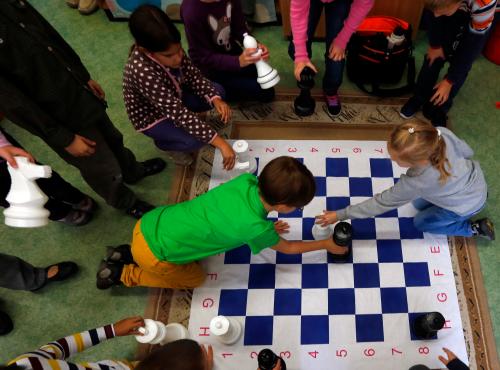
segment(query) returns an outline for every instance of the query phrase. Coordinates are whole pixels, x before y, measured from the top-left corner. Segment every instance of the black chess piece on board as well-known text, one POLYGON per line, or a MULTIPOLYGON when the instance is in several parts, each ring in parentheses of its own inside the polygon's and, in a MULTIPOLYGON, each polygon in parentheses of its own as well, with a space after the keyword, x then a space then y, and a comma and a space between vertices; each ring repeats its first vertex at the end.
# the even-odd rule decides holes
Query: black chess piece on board
POLYGON ((352 253, 352 244, 353 230, 351 224, 343 221, 335 224, 334 231, 332 237, 334 242, 339 246, 346 247, 348 248, 348 252, 343 255, 330 254, 330 259, 336 262, 346 262, 352 253))
POLYGON ((305 67, 302 71, 300 75, 300 81, 297 82, 300 92, 299 96, 295 99, 294 103, 294 107, 295 113, 299 116, 308 116, 313 114, 315 110, 315 101, 311 94, 311 90, 314 86, 314 81, 315 73, 310 67, 305 67))
POLYGON ((275 354, 272 350, 268 349, 264 349, 259 352, 258 357, 258 362, 259 370, 273 370, 277 365, 279 360, 280 362, 281 360, 281 370, 286 370, 286 364, 284 360, 280 357, 275 354))
POLYGON ((428 312, 430 313, 423 314, 415 318, 413 325, 414 333, 418 338, 423 339, 430 339, 436 335, 438 330, 442 329, 445 323, 445 318, 441 313, 437 312, 428 312))

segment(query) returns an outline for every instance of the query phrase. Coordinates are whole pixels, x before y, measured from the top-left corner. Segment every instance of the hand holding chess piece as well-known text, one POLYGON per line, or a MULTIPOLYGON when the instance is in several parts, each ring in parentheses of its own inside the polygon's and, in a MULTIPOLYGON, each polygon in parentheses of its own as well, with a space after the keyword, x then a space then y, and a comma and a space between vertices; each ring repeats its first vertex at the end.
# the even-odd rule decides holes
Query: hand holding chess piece
POLYGON ((210 325, 210 333, 216 337, 220 342, 229 345, 234 344, 240 338, 242 331, 242 327, 239 321, 235 319, 230 317, 220 316, 216 316, 211 320, 210 325))
POLYGON ((312 234, 315 240, 323 240, 328 239, 332 236, 333 232, 331 225, 328 225, 324 226, 318 223, 315 223, 312 229, 312 234))
POLYGON ((34 180, 40 178, 49 178, 52 174, 51 167, 44 165, 39 165, 32 163, 25 157, 16 156, 15 160, 17 164, 17 168, 12 167, 10 163, 8 165, 8 170, 11 177, 11 188, 5 200, 11 205, 4 212, 6 225, 14 227, 38 227, 47 225, 48 221, 49 211, 43 207, 48 198, 40 189, 34 180))
POLYGON ((309 116, 313 114, 315 110, 315 101, 311 94, 311 90, 314 86, 315 82, 314 81, 315 72, 309 67, 305 67, 300 74, 300 80, 296 83, 300 90, 300 94, 294 101, 294 109, 295 113, 299 116, 309 116))
MULTIPOLYGON (((275 86, 280 80, 280 78, 277 71, 268 64, 268 63, 261 59, 260 59, 255 63, 257 71, 257 81, 260 85, 262 89, 268 89, 275 86)), ((262 54, 262 50, 258 46, 256 39, 247 33, 244 33, 243 43, 244 49, 252 48, 258 50, 252 56, 259 56, 262 54)))
POLYGON ((286 364, 284 360, 280 357, 275 354, 272 350, 268 349, 264 349, 259 352, 258 357, 258 370, 286 370, 286 364))
POLYGON ((255 157, 250 155, 248 142, 244 140, 238 140, 233 143, 233 149, 236 154, 237 158, 234 167, 234 171, 246 172, 247 173, 253 173, 257 168, 257 163, 255 157))
POLYGON ((163 345, 176 340, 185 339, 189 336, 186 328, 180 324, 176 323, 173 323, 166 325, 159 321, 148 319, 144 319, 144 327, 139 327, 138 330, 140 334, 135 336, 137 341, 141 343, 154 344, 158 344, 163 345))
POLYGON ((353 236, 352 226, 348 223, 343 221, 336 224, 334 228, 333 235, 333 242, 338 246, 347 248, 347 252, 341 255, 337 254, 331 254, 330 257, 333 261, 338 262, 346 262, 349 257, 352 253, 352 234, 353 236))

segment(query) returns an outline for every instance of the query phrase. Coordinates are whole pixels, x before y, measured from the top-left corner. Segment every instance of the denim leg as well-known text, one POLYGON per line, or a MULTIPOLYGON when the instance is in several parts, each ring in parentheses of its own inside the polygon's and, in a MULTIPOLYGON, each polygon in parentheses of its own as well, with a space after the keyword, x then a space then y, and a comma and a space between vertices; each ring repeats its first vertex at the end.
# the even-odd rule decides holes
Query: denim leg
POLYGON ((470 215, 462 216, 448 210, 435 206, 431 206, 419 212, 414 218, 414 226, 421 231, 437 234, 442 234, 452 236, 463 236, 468 237, 473 235, 470 218, 470 215))
POLYGON ((173 122, 169 120, 163 120, 147 130, 143 131, 144 134, 152 138, 156 146, 160 149, 166 151, 186 151, 186 152, 198 150, 206 144, 198 140, 183 129, 175 126, 173 122))
POLYGON ((412 201, 412 205, 418 210, 423 210, 428 208, 431 206, 433 206, 433 204, 422 198, 418 198, 412 201))
POLYGON ((323 79, 323 90, 328 95, 336 95, 343 79, 343 75, 345 60, 335 61, 329 58, 329 50, 332 43, 344 26, 344 22, 349 14, 352 2, 351 0, 336 0, 325 5, 326 36, 325 43, 325 73, 323 79))
MULTIPOLYGON (((212 109, 212 106, 208 103, 206 99, 195 94, 191 90, 187 89, 183 89, 182 100, 183 105, 191 111, 196 113, 203 112, 207 111, 212 109)), ((218 83, 212 82, 217 93, 224 101, 226 97, 226 93, 224 87, 218 83)))
MULTIPOLYGON (((324 4, 321 0, 303 0, 306 1, 310 1, 310 6, 308 24, 307 35, 306 48, 309 58, 313 57, 312 56, 312 42, 316 28, 321 16, 324 4)), ((295 50, 293 42, 293 38, 289 44, 288 52, 291 59, 294 60, 295 58, 295 50)))

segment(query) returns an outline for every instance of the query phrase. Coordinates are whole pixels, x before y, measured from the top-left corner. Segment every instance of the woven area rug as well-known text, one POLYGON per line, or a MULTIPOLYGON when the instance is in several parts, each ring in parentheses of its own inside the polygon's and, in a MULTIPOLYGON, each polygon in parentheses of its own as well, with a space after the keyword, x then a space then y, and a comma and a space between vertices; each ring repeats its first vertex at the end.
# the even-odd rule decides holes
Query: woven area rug
MULTIPOLYGON (((222 136, 236 138, 240 137, 239 123, 246 124, 245 138, 251 138, 252 131, 249 127, 265 127, 271 138, 280 138, 285 127, 292 127, 296 125, 303 127, 323 127, 329 130, 334 129, 340 131, 353 127, 353 139, 360 135, 364 138, 383 140, 394 125, 403 122, 398 113, 400 107, 406 99, 402 98, 382 99, 355 94, 342 96, 343 112, 339 117, 330 117, 318 93, 314 94, 317 100, 316 114, 306 118, 297 117, 293 111, 294 90, 278 92, 276 101, 268 104, 256 103, 247 103, 234 106, 233 113, 233 124, 225 127, 220 124, 215 116, 211 115, 207 118, 222 136)), ((498 359, 476 245, 472 239, 464 238, 450 238, 451 257, 455 278, 461 316, 471 369, 500 369, 500 364, 498 359)), ((207 191, 210 179, 214 151, 210 146, 200 150, 196 163, 185 169, 178 166, 170 192, 169 204, 191 199, 207 191)), ((151 289, 150 297, 144 317, 158 319, 164 323, 179 322, 188 327, 192 291, 186 290, 151 289)), ((153 347, 146 345, 139 345, 138 358, 144 357, 153 347)), ((304 129, 304 139, 308 138, 308 131, 304 129)))

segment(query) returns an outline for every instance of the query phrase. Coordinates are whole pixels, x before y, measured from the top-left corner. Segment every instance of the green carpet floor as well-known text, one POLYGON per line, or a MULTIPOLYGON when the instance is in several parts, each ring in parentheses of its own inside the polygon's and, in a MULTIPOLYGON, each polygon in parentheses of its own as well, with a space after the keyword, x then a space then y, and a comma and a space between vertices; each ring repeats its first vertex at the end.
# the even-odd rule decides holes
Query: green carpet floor
MULTIPOLYGON (((20 353, 34 349, 47 342, 72 333, 118 320, 126 316, 143 314, 148 290, 142 288, 130 289, 121 288, 99 292, 95 287, 95 271, 107 245, 115 245, 129 241, 134 220, 107 206, 88 188, 75 169, 68 166, 40 141, 6 121, 1 124, 41 161, 51 165, 73 184, 98 199, 101 207, 93 222, 81 228, 73 228, 54 223, 44 228, 27 230, 8 228, 0 224, 0 250, 23 258, 37 266, 43 266, 62 260, 75 260, 81 267, 81 272, 75 279, 48 287, 37 293, 23 292, 0 289, 2 309, 9 313, 15 322, 15 330, 10 334, 0 338, 0 364, 20 353)), ((148 138, 134 132, 126 116, 121 93, 121 75, 131 42, 126 23, 110 23, 102 11, 87 17, 82 16, 75 10, 66 7, 63 0, 30 0, 34 5, 75 49, 95 80, 99 81, 106 92, 109 105, 108 113, 115 124, 124 134, 126 145, 132 149, 140 160, 160 155, 148 138)), ((454 106, 451 115, 455 132, 467 141, 475 151, 490 184, 488 205, 483 213, 500 223, 500 196, 498 162, 500 151, 498 147, 499 135, 497 125, 500 121, 500 110, 495 108, 495 102, 500 100, 500 68, 481 57, 476 63, 454 106)), ((479 241, 479 247, 483 274, 485 279, 497 343, 500 343, 500 291, 497 284, 500 279, 500 263, 499 242, 489 243, 479 241)), ((280 26, 256 28, 254 33, 271 50, 271 64, 279 70, 283 87, 293 87, 292 64, 287 55, 287 43, 283 39, 280 26)), ((118 338, 87 351, 81 358, 89 360, 107 358, 133 358, 136 346, 134 338, 118 338)), ((143 181, 134 187, 140 197, 155 204, 163 204, 168 194, 171 169, 161 174, 143 181)), ((420 34, 416 49, 417 65, 421 63, 426 46, 425 35, 420 34)), ((313 62, 321 68, 322 43, 315 43, 313 62)), ((353 87, 346 79, 341 91, 352 91, 353 87)))

